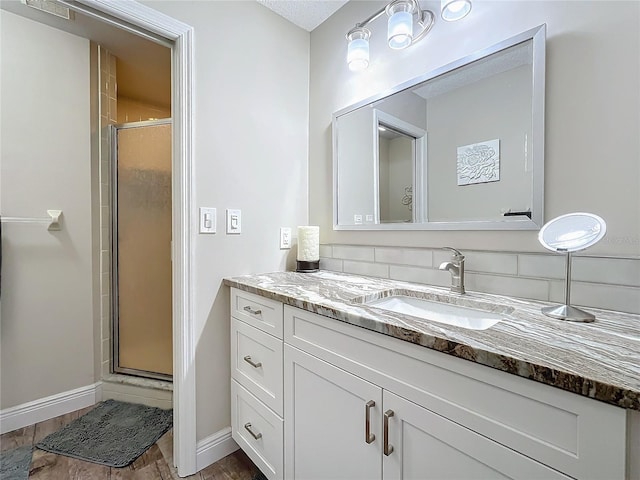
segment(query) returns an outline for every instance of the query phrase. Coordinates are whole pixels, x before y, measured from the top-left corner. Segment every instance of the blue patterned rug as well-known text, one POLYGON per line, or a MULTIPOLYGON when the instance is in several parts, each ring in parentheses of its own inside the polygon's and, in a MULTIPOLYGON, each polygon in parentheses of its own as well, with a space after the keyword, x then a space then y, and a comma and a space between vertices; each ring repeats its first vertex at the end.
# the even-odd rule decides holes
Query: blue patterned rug
POLYGON ((86 414, 70 423, 57 432, 48 436, 35 446, 41 450, 111 467, 123 467, 128 465, 141 455, 172 427, 172 410, 164 410, 157 408, 111 400, 107 400, 97 406, 86 414))
POLYGON ((32 447, 29 445, 5 451, 0 454, 0 480, 27 480, 32 457, 32 447))

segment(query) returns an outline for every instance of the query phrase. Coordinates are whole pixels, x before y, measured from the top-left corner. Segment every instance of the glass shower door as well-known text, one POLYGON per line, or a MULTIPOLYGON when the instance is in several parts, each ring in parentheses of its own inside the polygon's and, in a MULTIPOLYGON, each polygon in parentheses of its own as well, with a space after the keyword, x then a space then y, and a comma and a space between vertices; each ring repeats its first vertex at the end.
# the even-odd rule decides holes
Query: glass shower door
POLYGON ((172 373, 172 325, 171 204, 171 120, 130 123, 113 127, 113 173, 112 284, 114 340, 113 367, 115 372, 170 380, 172 373))

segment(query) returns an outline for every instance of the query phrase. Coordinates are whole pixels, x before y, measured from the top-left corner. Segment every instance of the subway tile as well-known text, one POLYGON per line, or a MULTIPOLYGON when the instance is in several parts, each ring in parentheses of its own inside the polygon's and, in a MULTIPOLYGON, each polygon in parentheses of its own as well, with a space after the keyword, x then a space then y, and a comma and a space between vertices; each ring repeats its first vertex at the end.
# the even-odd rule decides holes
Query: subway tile
POLYGON ((320 245, 319 248, 319 253, 320 257, 331 258, 332 258, 333 254, 332 253, 332 246, 330 245, 320 245))
POLYGON ((371 276, 381 278, 389 278, 389 265, 355 261, 345 260, 343 262, 343 272, 359 275, 371 276))
POLYGON ((640 287, 640 259, 607 258, 599 257, 574 257, 572 265, 572 279, 578 281, 631 286, 640 287))
POLYGON ((465 279, 466 289, 470 291, 476 291, 514 297, 526 298, 538 300, 548 300, 549 296, 549 282, 546 280, 533 279, 510 276, 504 276, 473 273, 467 273, 465 279))
POLYGON ((100 141, 100 146, 101 162, 105 162, 109 161, 110 150, 109 137, 107 133, 103 130, 100 141))
POLYGON ((117 121, 117 100, 113 98, 112 97, 109 101, 109 119, 112 123, 117 121))
POLYGON ((430 250, 387 247, 375 247, 375 261, 379 263, 396 264, 429 267, 433 266, 432 257, 432 253, 430 250))
POLYGON ((107 319, 101 319, 101 335, 102 339, 107 339, 111 337, 111 322, 107 319))
POLYGON ((105 183, 100 183, 100 205, 105 206, 109 206, 110 202, 109 185, 105 183))
POLYGON ((105 250, 110 249, 110 229, 107 227, 101 227, 101 239, 100 248, 101 250, 105 250))
POLYGON ((108 111, 109 113, 109 98, 107 94, 101 92, 100 97, 100 115, 104 116, 109 117, 108 111))
POLYGON ((109 250, 105 250, 101 251, 101 271, 104 272, 108 272, 110 269, 110 254, 109 250))
POLYGON ((577 305, 590 306, 605 309, 640 314, 640 288, 611 285, 606 285, 590 283, 572 282, 571 291, 571 304, 577 305))
POLYGON ((110 310, 111 312, 110 305, 110 296, 108 295, 102 295, 101 298, 101 319, 110 318, 110 310))
POLYGON ((518 275, 526 277, 534 277, 550 279, 563 279, 565 275, 565 258, 563 255, 529 254, 518 254, 518 275))
POLYGON ((109 97, 113 99, 117 99, 117 84, 115 72, 110 72, 109 81, 109 88, 108 93, 109 97))
POLYGON ((433 265, 437 268, 441 263, 446 262, 451 260, 452 256, 452 252, 446 250, 440 249, 433 249, 432 252, 433 265))
POLYGON ((330 258, 325 258, 321 256, 320 259, 320 270, 327 270, 337 272, 343 272, 343 260, 330 258))
POLYGON ((375 258, 374 251, 374 247, 358 246, 334 245, 332 249, 333 251, 333 258, 340 258, 348 260, 357 260, 368 261, 373 262, 375 258))
POLYGON ((110 162, 103 157, 100 166, 100 180, 101 184, 109 184, 110 168, 110 162))
POLYGON ((101 295, 109 295, 111 290, 110 278, 110 274, 107 270, 107 272, 103 272, 101 276, 101 295))
POLYGON ((402 281, 419 283, 423 284, 447 287, 451 285, 451 276, 449 272, 436 269, 404 266, 390 265, 389 278, 402 281))
POLYGON ((517 255, 513 254, 486 252, 478 252, 472 251, 467 253, 462 252, 465 256, 465 270, 468 271, 514 275, 517 275, 517 255))
POLYGON ((107 361, 108 362, 109 361, 111 357, 110 345, 110 341, 107 337, 107 339, 103 339, 101 343, 101 354, 102 354, 101 358, 103 362, 107 361))
POLYGON ((110 224, 110 214, 109 207, 103 206, 101 208, 101 227, 103 228, 107 228, 110 224))
POLYGON ((565 299, 565 281, 550 281, 549 297, 549 301, 555 303, 564 303, 565 299))

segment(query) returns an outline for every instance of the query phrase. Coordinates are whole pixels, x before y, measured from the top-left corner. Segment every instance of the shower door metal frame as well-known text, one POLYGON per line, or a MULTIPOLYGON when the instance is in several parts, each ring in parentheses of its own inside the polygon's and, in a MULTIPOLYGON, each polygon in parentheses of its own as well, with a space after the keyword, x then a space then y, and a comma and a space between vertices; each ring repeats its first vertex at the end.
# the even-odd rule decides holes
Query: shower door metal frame
POLYGON ((172 125, 172 119, 162 119, 110 125, 109 129, 111 148, 110 154, 111 166, 111 199, 110 203, 111 217, 111 236, 110 240, 111 248, 110 254, 111 272, 111 320, 112 342, 111 369, 112 373, 130 375, 173 382, 173 376, 165 374, 143 370, 124 367, 119 366, 119 298, 118 265, 118 160, 118 131, 122 130, 152 126, 172 125))

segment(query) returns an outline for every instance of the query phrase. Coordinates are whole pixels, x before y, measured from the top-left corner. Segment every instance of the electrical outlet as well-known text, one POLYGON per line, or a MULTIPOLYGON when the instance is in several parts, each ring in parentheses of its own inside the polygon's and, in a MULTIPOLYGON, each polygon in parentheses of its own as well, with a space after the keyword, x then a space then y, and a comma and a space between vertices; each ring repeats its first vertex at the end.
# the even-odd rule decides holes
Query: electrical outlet
POLYGON ((291 228, 287 227, 283 227, 281 228, 280 229, 280 249, 290 249, 291 247, 291 228))
POLYGON ((356 225, 360 225, 363 223, 363 219, 362 215, 358 214, 354 214, 354 224, 356 225))

